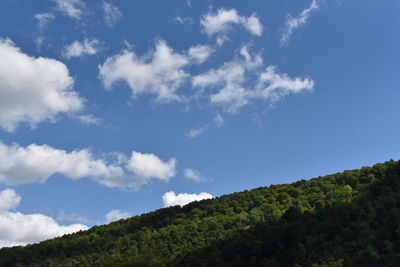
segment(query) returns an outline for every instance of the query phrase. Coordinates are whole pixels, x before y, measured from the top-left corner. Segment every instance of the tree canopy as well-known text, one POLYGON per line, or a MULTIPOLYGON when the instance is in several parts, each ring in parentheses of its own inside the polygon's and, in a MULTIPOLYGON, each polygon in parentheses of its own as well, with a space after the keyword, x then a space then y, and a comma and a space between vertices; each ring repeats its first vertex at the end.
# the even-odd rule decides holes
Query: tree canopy
POLYGON ((176 206, 162 209, 146 214, 114 222, 108 225, 96 226, 88 230, 27 246, 0 249, 0 266, 259 266, 398 266, 400 259, 400 161, 389 161, 380 164, 308 180, 301 180, 291 184, 274 185, 231 194, 212 199, 194 202, 182 207, 176 206))

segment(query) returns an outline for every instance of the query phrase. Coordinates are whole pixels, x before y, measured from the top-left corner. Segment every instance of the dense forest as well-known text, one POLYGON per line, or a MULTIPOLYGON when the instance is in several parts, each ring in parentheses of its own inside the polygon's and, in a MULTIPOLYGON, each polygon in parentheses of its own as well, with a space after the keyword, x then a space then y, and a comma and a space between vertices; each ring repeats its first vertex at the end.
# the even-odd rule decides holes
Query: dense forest
POLYGON ((308 180, 301 180, 291 184, 274 185, 222 196, 214 199, 193 202, 183 207, 175 206, 101 226, 96 226, 88 230, 24 247, 4 248, 0 250, 0 266, 7 266, 315 266, 399 266, 400 260, 400 161, 390 161, 385 163, 308 180))

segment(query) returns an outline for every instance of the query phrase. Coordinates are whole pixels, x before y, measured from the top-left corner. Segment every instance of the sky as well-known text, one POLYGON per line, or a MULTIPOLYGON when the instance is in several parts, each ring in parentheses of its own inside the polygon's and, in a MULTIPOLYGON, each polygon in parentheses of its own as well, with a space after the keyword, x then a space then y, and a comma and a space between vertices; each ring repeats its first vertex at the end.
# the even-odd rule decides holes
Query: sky
POLYGON ((400 51, 400 2, 396 0, 363 1, 347 0, 273 0, 230 1, 152 0, 147 1, 23 0, 1 0, 0 5, 0 247, 28 244, 162 208, 268 185, 294 182, 399 158, 400 152, 400 51))

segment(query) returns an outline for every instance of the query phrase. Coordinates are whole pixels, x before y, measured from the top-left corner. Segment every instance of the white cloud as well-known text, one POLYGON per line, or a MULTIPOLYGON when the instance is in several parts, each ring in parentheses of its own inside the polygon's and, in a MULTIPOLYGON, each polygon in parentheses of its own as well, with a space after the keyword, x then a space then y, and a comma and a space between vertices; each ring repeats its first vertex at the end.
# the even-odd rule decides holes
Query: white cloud
POLYGON ((55 19, 55 15, 53 13, 49 12, 47 13, 39 13, 34 16, 34 17, 38 22, 39 35, 36 36, 34 40, 38 51, 39 51, 41 47, 45 40, 45 36, 43 34, 44 29, 46 28, 50 21, 54 20, 55 19))
POLYGON ((134 97, 136 97, 140 94, 147 93, 156 95, 156 101, 167 102, 182 99, 175 92, 184 82, 188 78, 189 74, 182 69, 190 63, 188 56, 174 52, 163 40, 157 42, 154 51, 146 56, 139 57, 132 51, 125 50, 120 54, 110 57, 106 60, 104 64, 99 67, 100 71, 100 77, 105 87, 109 89, 112 85, 118 81, 125 81, 131 89, 134 97))
POLYGON ((212 103, 225 103, 228 107, 228 111, 234 111, 247 104, 248 102, 248 92, 243 86, 246 70, 246 66, 238 61, 235 60, 230 62, 224 63, 220 68, 216 69, 209 70, 208 72, 193 77, 193 86, 202 88, 215 86, 221 88, 218 92, 211 95, 210 99, 212 103))
POLYGON ((194 23, 192 19, 188 17, 182 17, 178 16, 174 18, 176 19, 175 20, 181 24, 186 24, 184 23, 192 24, 194 23))
POLYGON ((42 30, 46 27, 48 23, 54 19, 55 17, 53 13, 39 13, 34 16, 38 21, 38 25, 40 30, 42 30))
POLYGON ((314 81, 308 78, 304 79, 300 77, 292 78, 285 74, 278 73, 275 66, 268 66, 263 72, 264 64, 259 54, 251 54, 247 46, 243 46, 240 50, 240 56, 229 62, 224 63, 221 67, 193 77, 192 81, 192 85, 201 89, 208 88, 213 89, 210 98, 211 103, 222 105, 228 112, 235 113, 241 108, 258 99, 260 100, 273 102, 278 100, 289 94, 293 94, 305 91, 312 91, 314 86, 314 81))
POLYGON ((313 11, 318 9, 319 7, 317 0, 312 0, 312 2, 310 6, 302 11, 298 16, 294 17, 290 16, 292 15, 287 15, 287 16, 282 36, 280 42, 281 46, 287 45, 293 32, 300 27, 306 24, 309 17, 313 11))
POLYGON ((65 211, 61 210, 58 215, 56 219, 58 221, 65 221, 76 223, 90 223, 90 220, 83 216, 78 214, 72 213, 66 213, 65 211))
POLYGON ((75 19, 81 19, 82 15, 83 15, 83 11, 85 8, 85 3, 81 0, 53 0, 57 3, 57 8, 63 13, 68 16, 75 19))
POLYGON ((109 3, 105 2, 103 2, 104 19, 105 19, 106 23, 109 27, 113 27, 119 20, 123 18, 123 15, 119 8, 109 3))
POLYGON ((294 94, 305 91, 312 91, 314 87, 314 81, 307 78, 303 79, 300 77, 290 78, 286 73, 282 74, 276 72, 276 66, 270 66, 260 75, 260 86, 264 88, 260 92, 260 96, 266 99, 273 101, 277 101, 289 94, 294 94))
POLYGON ((2 210, 0 210, 0 247, 5 247, 35 243, 48 239, 76 232, 82 230, 87 230, 88 226, 81 224, 74 224, 66 226, 60 225, 52 218, 42 214, 23 214, 19 212, 12 212, 11 209, 15 209, 18 205, 21 197, 15 193, 16 192, 10 188, 0 192, 0 202, 7 199, 13 203, 7 206, 2 210))
POLYGON ((120 153, 115 153, 118 158, 114 166, 123 170, 122 174, 118 176, 118 175, 99 177, 94 177, 94 180, 104 185, 109 187, 132 188, 137 188, 144 184, 148 183, 152 180, 156 180, 168 182, 173 177, 176 175, 176 159, 172 158, 167 161, 163 161, 157 156, 153 154, 149 154, 133 151, 130 158, 120 153))
POLYGON ((35 127, 37 123, 48 120, 53 121, 58 113, 73 112, 81 110, 84 102, 72 88, 74 81, 69 75, 68 68, 61 62, 53 59, 38 57, 40 58, 33 58, 22 52, 9 40, 0 39, 0 127, 8 131, 14 131, 17 126, 23 122, 29 123, 31 127, 35 127))
POLYGON ((214 125, 218 127, 221 127, 224 123, 224 118, 219 114, 217 114, 214 118, 212 122, 205 124, 197 128, 190 129, 187 134, 188 136, 193 138, 201 135, 211 127, 214 125))
POLYGON ((193 169, 187 168, 185 169, 184 170, 184 178, 198 182, 204 181, 205 179, 199 172, 193 169))
POLYGON ((209 124, 205 124, 207 125, 204 125, 198 128, 190 129, 188 133, 188 136, 194 138, 192 137, 196 137, 202 134, 208 129, 210 125, 209 124))
POLYGON ((44 182, 50 177, 55 174, 60 174, 70 179, 75 179, 89 178, 96 182, 108 187, 131 188, 136 188, 152 180, 168 181, 176 175, 176 159, 172 158, 167 161, 163 161, 154 154, 146 154, 137 152, 133 152, 130 158, 121 153, 110 153, 100 157, 95 155, 88 149, 75 150, 71 152, 53 148, 47 145, 40 145, 32 144, 25 147, 15 144, 8 146, 0 141, 0 183, 10 185, 14 185, 38 182, 44 182))
POLYGON ((96 39, 89 40, 85 38, 83 42, 75 41, 69 45, 64 46, 62 53, 63 57, 67 58, 68 59, 74 57, 79 57, 85 55, 92 55, 97 53, 100 49, 100 42, 96 39))
POLYGON ((261 36, 263 31, 263 27, 258 18, 254 14, 247 18, 246 19, 242 17, 242 23, 244 27, 254 35, 261 36))
POLYGON ((120 210, 112 210, 105 215, 106 219, 105 223, 108 223, 122 219, 125 219, 132 216, 131 215, 129 212, 124 212, 120 210))
POLYGON ((219 114, 217 114, 214 118, 214 123, 218 126, 216 127, 221 127, 225 122, 224 118, 219 114))
MULTIPOLYGON (((134 98, 141 94, 148 93, 156 95, 156 101, 162 101, 166 102, 176 100, 187 100, 198 99, 204 96, 208 98, 211 103, 222 106, 228 112, 234 113, 256 100, 260 100, 273 102, 289 94, 297 93, 301 91, 312 91, 314 83, 311 79, 305 79, 300 77, 292 78, 287 74, 278 73, 274 66, 265 66, 260 53, 252 53, 248 45, 242 46, 232 61, 226 62, 221 66, 192 77, 186 70, 187 67, 204 62, 214 50, 210 47, 203 45, 193 46, 184 53, 176 53, 163 41, 158 41, 155 50, 142 57, 138 57, 134 52, 126 50, 119 54, 107 59, 103 65, 99 66, 100 71, 99 76, 106 88, 111 88, 113 84, 119 81, 125 81, 132 90, 134 98), (187 97, 177 92, 190 78, 192 86, 198 90, 193 97, 187 97)), ((202 126, 189 130, 188 136, 194 137, 202 134, 210 127, 211 122, 202 126)), ((214 121, 217 126, 223 123, 221 117, 214 121)))
POLYGON ((87 230, 89 228, 82 224, 74 224, 66 226, 60 225, 52 218, 42 214, 23 214, 19 212, 9 212, 0 212, 0 247, 5 247, 30 244, 39 242, 45 240, 83 230, 87 230))
POLYGON ((163 180, 167 181, 171 178, 176 175, 175 164, 176 166, 176 159, 174 158, 170 159, 167 163, 163 161, 154 154, 147 154, 133 151, 132 155, 127 164, 127 169, 133 172, 138 177, 144 180, 155 179, 163 180))
POLYGON ((74 117, 79 120, 84 124, 89 125, 96 125, 100 123, 101 121, 100 119, 93 115, 89 114, 90 115, 78 115, 74 117))
POLYGON ((227 34, 231 29, 233 25, 241 25, 246 29, 252 34, 257 36, 261 36, 263 29, 262 25, 256 15, 254 14, 248 17, 238 15, 237 11, 234 9, 227 10, 225 9, 220 9, 215 13, 208 13, 204 15, 201 19, 200 23, 203 28, 203 31, 209 36, 217 35, 217 42, 220 46, 228 39, 227 34))
POLYGON ((249 103, 249 99, 253 96, 254 92, 245 88, 246 78, 251 76, 251 72, 263 65, 260 55, 250 56, 250 55, 246 47, 243 47, 240 53, 243 58, 237 58, 232 61, 224 63, 220 68, 210 70, 206 73, 195 76, 192 81, 193 86, 201 88, 212 87, 218 88, 218 92, 211 94, 210 99, 212 103, 221 104, 225 105, 227 107, 227 111, 231 112, 235 112, 242 107, 249 103))
POLYGON ((85 177, 93 177, 99 179, 110 179, 114 177, 122 176, 124 172, 121 167, 113 165, 108 165, 103 159, 96 159, 88 149, 77 150, 70 152, 63 150, 53 148, 47 145, 38 145, 34 144, 24 147, 15 144, 8 146, 0 141, 0 162, 3 162, 0 166, 0 182, 10 185, 22 184, 36 182, 45 182, 51 176, 57 173, 62 174, 71 179, 79 179, 85 177))
POLYGON ((41 47, 45 40, 45 37, 41 35, 40 35, 36 37, 34 41, 36 45, 38 51, 39 51, 41 47))
POLYGON ((189 56, 199 64, 200 64, 206 61, 209 57, 213 51, 213 50, 210 46, 206 45, 196 45, 198 46, 193 46, 189 48, 188 53, 189 56))
POLYGON ((19 195, 17 195, 15 191, 11 189, 7 189, 0 192, 0 212, 6 210, 13 210, 17 208, 20 202, 21 198, 19 195))
POLYGON ((210 194, 205 192, 203 192, 199 194, 194 194, 182 193, 177 195, 172 191, 165 193, 162 198, 163 199, 164 207, 175 206, 177 205, 182 206, 194 201, 198 201, 206 199, 210 199, 214 197, 210 194))

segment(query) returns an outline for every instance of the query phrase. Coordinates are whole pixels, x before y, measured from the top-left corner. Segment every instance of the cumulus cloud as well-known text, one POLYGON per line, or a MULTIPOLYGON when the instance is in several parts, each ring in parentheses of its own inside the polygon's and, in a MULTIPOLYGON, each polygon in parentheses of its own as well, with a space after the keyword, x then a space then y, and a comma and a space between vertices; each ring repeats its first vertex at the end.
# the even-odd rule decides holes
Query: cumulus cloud
POLYGON ((101 159, 95 159, 91 152, 87 149, 77 150, 70 152, 63 150, 53 148, 47 145, 38 145, 34 144, 24 147, 15 144, 8 146, 0 141, 0 162, 3 162, 0 166, 0 181, 5 184, 12 185, 36 182, 45 182, 51 176, 56 173, 62 174, 71 179, 79 179, 85 177, 96 177, 109 178, 122 175, 123 171, 121 167, 112 165, 107 165, 105 161, 101 159))
POLYGON ((189 74, 182 69, 190 63, 188 56, 174 52, 163 40, 157 42, 154 51, 146 56, 139 57, 132 51, 125 50, 120 54, 110 57, 106 60, 104 64, 99 67, 100 71, 100 77, 105 87, 109 89, 116 81, 125 81, 131 89, 134 97, 136 97, 140 94, 147 93, 156 95, 156 101, 165 102, 169 102, 175 100, 180 100, 180 96, 176 95, 176 91, 184 82, 188 78, 189 74))
POLYGON ((210 46, 206 45, 196 45, 198 46, 193 46, 189 48, 188 53, 189 56, 199 64, 200 64, 206 61, 209 57, 213 51, 213 50, 210 46))
POLYGON ((17 195, 15 191, 11 189, 7 189, 0 192, 0 212, 2 211, 9 210, 13 210, 17 208, 20 202, 21 198, 19 195, 17 195))
POLYGON ((53 13, 39 13, 34 16, 38 21, 38 26, 40 30, 42 30, 46 27, 48 23, 54 19, 55 17, 53 13))
POLYGON ((42 214, 23 214, 19 212, 9 212, 0 212, 0 247, 5 247, 30 244, 39 242, 45 240, 83 230, 87 230, 89 228, 82 224, 74 224, 66 226, 60 225, 52 218, 42 214))
POLYGON ((85 38, 83 42, 75 41, 69 45, 64 46, 62 53, 63 57, 67 58, 68 59, 74 57, 79 57, 85 55, 92 55, 97 53, 100 49, 100 42, 96 39, 89 40, 85 38))
POLYGON ((231 30, 233 25, 241 25, 252 34, 257 36, 261 36, 263 29, 262 25, 256 15, 254 14, 248 17, 240 16, 235 9, 226 10, 222 8, 217 11, 217 13, 208 13, 204 15, 201 19, 200 23, 202 27, 204 32, 209 36, 217 36, 217 43, 221 45, 224 41, 228 39, 227 33, 231 30))
POLYGON ((76 232, 82 230, 87 230, 88 226, 81 224, 74 224, 65 226, 59 224, 51 217, 41 214, 26 214, 10 211, 13 209, 17 208, 21 198, 13 189, 6 189, 0 193, 0 203, 10 203, 2 206, 0 210, 0 247, 5 247, 35 243, 48 239, 76 232))
POLYGON ((112 210, 105 215, 106 219, 105 223, 108 223, 122 219, 125 219, 131 217, 131 214, 129 212, 125 212, 117 209, 118 210, 112 210))
POLYGON ((85 7, 85 3, 81 0, 53 0, 56 2, 57 6, 58 9, 67 16, 68 16, 74 19, 81 19, 82 16, 84 12, 85 7))
POLYGON ((195 194, 181 193, 177 195, 172 191, 165 193, 162 198, 163 199, 164 207, 175 206, 177 205, 182 206, 194 201, 201 201, 199 200, 210 199, 214 197, 210 194, 205 192, 203 192, 199 194, 195 194))
POLYGON ((99 66, 99 77, 106 89, 111 89, 114 84, 121 81, 126 83, 132 91, 132 97, 135 98, 142 94, 152 94, 156 96, 155 101, 162 102, 183 101, 187 99, 177 91, 189 80, 191 76, 185 69, 195 64, 201 64, 208 59, 215 49, 207 45, 198 45, 190 47, 187 51, 181 53, 175 52, 169 47, 165 41, 160 40, 155 43, 155 49, 141 56, 136 55, 131 49, 131 45, 128 45, 129 50, 125 50, 118 54, 107 58, 103 64, 99 66))
POLYGON ((104 1, 102 6, 103 8, 104 13, 104 17, 106 24, 110 27, 116 26, 115 25, 116 23, 123 18, 123 15, 119 8, 111 4, 104 1))
POLYGON ((270 65, 264 70, 264 64, 261 56, 250 52, 248 46, 243 46, 240 50, 239 56, 229 62, 224 63, 221 67, 207 71, 207 72, 193 77, 192 81, 192 85, 201 89, 207 88, 214 89, 210 96, 211 103, 222 105, 229 112, 233 113, 257 99, 272 102, 276 101, 289 94, 295 94, 304 91, 313 91, 314 82, 310 79, 305 79, 300 77, 292 78, 285 74, 278 73, 276 67, 270 65))
POLYGON ((205 179, 199 172, 193 169, 187 168, 185 169, 184 170, 184 178, 198 182, 204 181, 205 179))
POLYGON ((300 27, 306 24, 308 19, 312 12, 318 9, 319 7, 317 0, 312 0, 312 2, 309 7, 303 10, 298 16, 294 17, 290 16, 292 15, 287 15, 286 21, 284 27, 283 33, 280 42, 281 46, 287 45, 293 32, 300 27))
POLYGON ((168 181, 171 178, 176 175, 175 164, 176 166, 176 160, 177 159, 173 158, 166 162, 163 161, 154 154, 147 154, 133 151, 132 155, 127 164, 127 169, 133 172, 142 179, 147 180, 154 178, 156 179, 168 181))
POLYGON ((173 158, 166 162, 163 161, 154 154, 144 154, 137 152, 133 152, 131 159, 120 153, 115 153, 111 160, 104 157, 100 157, 96 156, 88 149, 75 150, 71 152, 53 148, 47 145, 39 145, 33 144, 23 147, 17 144, 9 145, 0 142, 0 177, 0 183, 11 185, 24 184, 38 182, 45 182, 48 178, 57 173, 61 174, 70 179, 74 179, 91 178, 92 180, 108 187, 118 187, 122 188, 137 187, 148 182, 153 179, 158 180, 167 181, 176 174, 175 165, 177 161, 173 158))
POLYGON ((68 69, 62 62, 52 59, 40 57, 38 58, 31 57, 19 50, 11 40, 0 39, 0 127, 8 131, 14 131, 17 126, 23 122, 29 123, 31 127, 35 127, 37 123, 44 121, 54 121, 55 117, 60 113, 66 113, 75 112, 81 110, 84 102, 72 88, 74 81, 72 77, 70 77, 68 69))

